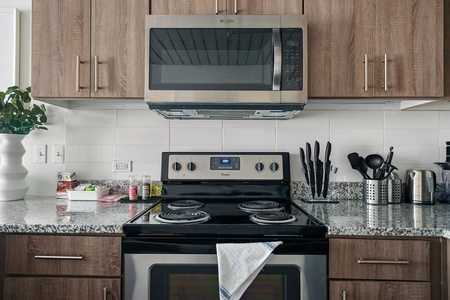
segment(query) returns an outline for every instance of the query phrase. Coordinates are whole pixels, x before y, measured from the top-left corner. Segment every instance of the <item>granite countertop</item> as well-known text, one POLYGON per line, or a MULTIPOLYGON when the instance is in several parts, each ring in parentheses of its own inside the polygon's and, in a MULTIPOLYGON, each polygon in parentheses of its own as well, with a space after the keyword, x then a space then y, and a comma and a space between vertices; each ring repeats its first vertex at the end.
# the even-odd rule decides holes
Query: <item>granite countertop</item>
POLYGON ((402 236, 425 237, 439 237, 450 238, 450 204, 438 203, 434 205, 413 205, 408 203, 381 205, 370 205, 361 200, 342 200, 337 203, 307 203, 300 200, 294 200, 301 208, 320 221, 328 227, 328 234, 333 235, 382 236, 402 236))
MULTIPOLYGON (((439 237, 450 238, 450 204, 438 203, 434 205, 414 205, 406 203, 383 205, 369 205, 361 200, 341 200, 337 203, 308 203, 294 199, 297 204, 308 213, 326 225, 330 235, 376 236, 390 236, 439 237)), ((54 197, 28 196, 23 200, 8 202, 0 202, 0 233, 48 233, 123 234, 123 224, 153 203, 154 202, 142 203, 102 203, 95 201, 71 201, 54 197)))
POLYGON ((79 233, 88 234, 123 234, 123 224, 153 203, 150 199, 148 203, 101 203, 97 201, 70 201, 66 199, 57 199, 53 196, 46 197, 36 196, 26 196, 24 200, 13 201, 9 202, 0 202, 0 233, 68 233, 75 234, 79 233))

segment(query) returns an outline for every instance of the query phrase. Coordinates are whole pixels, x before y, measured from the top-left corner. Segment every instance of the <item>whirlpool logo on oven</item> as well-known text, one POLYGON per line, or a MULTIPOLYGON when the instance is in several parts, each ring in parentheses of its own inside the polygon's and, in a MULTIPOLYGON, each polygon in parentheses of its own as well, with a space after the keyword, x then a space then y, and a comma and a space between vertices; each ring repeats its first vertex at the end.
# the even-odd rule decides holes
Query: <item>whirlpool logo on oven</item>
POLYGON ((221 173, 221 176, 224 177, 230 176, 230 173, 221 173))

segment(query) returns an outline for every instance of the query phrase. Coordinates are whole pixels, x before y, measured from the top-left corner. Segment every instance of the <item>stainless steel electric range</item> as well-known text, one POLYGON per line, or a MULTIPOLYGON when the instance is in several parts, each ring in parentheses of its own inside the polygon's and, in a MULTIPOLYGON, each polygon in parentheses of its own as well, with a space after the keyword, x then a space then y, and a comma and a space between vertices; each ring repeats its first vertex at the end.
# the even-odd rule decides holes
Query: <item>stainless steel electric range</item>
POLYGON ((164 152, 162 156, 162 200, 141 213, 124 225, 125 236, 123 241, 125 277, 125 299, 150 299, 154 300, 181 299, 219 299, 217 276, 217 261, 215 245, 219 243, 246 243, 276 241, 283 242, 274 251, 270 259, 241 299, 263 299, 261 295, 271 295, 269 299, 298 300, 327 299, 326 266, 328 244, 325 227, 303 211, 290 200, 290 165, 289 152, 164 152))

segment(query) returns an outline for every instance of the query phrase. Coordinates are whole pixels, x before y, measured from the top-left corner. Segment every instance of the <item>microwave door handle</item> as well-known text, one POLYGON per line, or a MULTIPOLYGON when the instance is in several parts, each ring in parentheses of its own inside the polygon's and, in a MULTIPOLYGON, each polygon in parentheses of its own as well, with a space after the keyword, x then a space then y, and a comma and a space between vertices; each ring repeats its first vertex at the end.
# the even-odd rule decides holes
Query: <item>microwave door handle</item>
POLYGON ((276 91, 280 90, 281 73, 282 55, 282 48, 280 30, 279 28, 275 28, 274 30, 273 28, 273 34, 272 38, 274 50, 274 62, 273 83, 273 90, 276 91))

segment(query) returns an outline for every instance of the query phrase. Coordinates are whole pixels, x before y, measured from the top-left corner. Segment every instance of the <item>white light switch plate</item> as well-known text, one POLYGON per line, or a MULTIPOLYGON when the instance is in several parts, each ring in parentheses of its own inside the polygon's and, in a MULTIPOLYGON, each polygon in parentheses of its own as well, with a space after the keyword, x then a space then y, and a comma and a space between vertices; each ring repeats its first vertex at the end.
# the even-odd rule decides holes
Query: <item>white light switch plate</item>
POLYGON ((34 158, 34 162, 37 163, 46 163, 47 161, 47 145, 41 144, 39 145, 35 145, 34 158))
POLYGON ((55 144, 54 146, 53 144, 52 162, 55 163, 64 163, 64 145, 59 145, 55 144))

